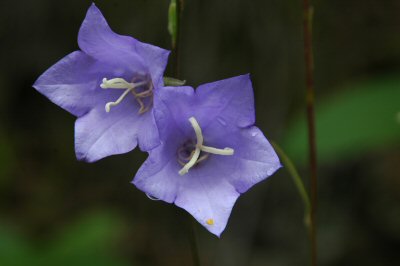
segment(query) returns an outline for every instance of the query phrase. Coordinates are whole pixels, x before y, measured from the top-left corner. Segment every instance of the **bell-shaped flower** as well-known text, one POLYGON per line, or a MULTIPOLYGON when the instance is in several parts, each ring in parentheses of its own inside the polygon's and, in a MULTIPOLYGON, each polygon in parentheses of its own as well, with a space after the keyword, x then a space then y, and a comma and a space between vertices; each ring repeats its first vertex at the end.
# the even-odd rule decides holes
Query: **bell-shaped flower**
POLYGON ((53 102, 77 117, 75 125, 75 150, 78 159, 93 162, 109 155, 125 153, 130 151, 138 145, 144 151, 151 149, 159 144, 159 137, 153 114, 153 100, 154 92, 163 85, 163 75, 168 59, 169 51, 160 48, 152 45, 140 42, 132 37, 119 35, 112 31, 98 8, 92 3, 81 26, 78 37, 78 43, 81 50, 75 51, 63 58, 41 75, 35 83, 34 87, 53 102))
POLYGON ((281 165, 275 152, 261 131, 254 126, 255 118, 253 91, 249 75, 244 75, 202 85, 195 90, 190 87, 166 87, 158 91, 155 103, 155 116, 159 131, 162 144, 149 151, 149 156, 137 173, 132 183, 152 198, 156 198, 169 203, 173 203, 189 212, 196 220, 212 233, 219 236, 225 228, 232 209, 238 197, 254 185, 272 175, 281 165))

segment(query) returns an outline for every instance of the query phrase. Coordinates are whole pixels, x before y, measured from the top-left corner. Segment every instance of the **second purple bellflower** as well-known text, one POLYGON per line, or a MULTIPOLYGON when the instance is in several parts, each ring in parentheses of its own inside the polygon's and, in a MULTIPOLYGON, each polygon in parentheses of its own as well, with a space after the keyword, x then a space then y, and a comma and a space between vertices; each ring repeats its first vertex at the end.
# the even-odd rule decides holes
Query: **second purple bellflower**
POLYGON ((232 209, 238 197, 254 185, 272 175, 281 165, 275 152, 261 131, 254 126, 255 118, 253 91, 249 75, 244 75, 236 77, 202 85, 195 90, 190 87, 166 87, 157 92, 155 115, 161 138, 161 145, 149 152, 149 156, 136 175, 133 183, 140 189, 150 196, 157 198, 169 203, 173 203, 189 212, 198 222, 215 235, 219 236, 225 228, 232 209))

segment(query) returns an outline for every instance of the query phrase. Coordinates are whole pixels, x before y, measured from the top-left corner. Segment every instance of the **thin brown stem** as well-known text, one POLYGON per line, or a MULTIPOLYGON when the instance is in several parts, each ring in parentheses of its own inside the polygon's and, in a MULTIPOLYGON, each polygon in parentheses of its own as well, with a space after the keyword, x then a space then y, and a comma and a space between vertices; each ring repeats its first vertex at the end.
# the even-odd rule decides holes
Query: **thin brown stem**
POLYGON ((313 55, 312 38, 313 8, 309 0, 303 0, 303 11, 304 45, 305 65, 306 87, 306 102, 308 134, 309 152, 309 158, 311 186, 311 223, 310 230, 311 252, 311 266, 317 266, 317 238, 316 240, 317 230, 316 214, 317 206, 317 153, 315 127, 315 117, 314 104, 315 100, 314 85, 314 79, 313 75, 314 69, 313 55))

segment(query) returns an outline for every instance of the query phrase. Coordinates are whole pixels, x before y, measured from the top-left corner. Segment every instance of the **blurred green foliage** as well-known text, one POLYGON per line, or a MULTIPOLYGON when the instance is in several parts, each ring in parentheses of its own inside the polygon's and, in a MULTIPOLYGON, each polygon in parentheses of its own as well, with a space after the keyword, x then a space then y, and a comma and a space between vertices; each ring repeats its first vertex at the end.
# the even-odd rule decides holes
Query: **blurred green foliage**
POLYGON ((131 265, 116 255, 116 241, 122 232, 121 221, 117 215, 103 212, 92 213, 86 215, 68 226, 54 238, 38 246, 28 239, 9 228, 4 224, 0 225, 0 265, 15 266, 25 266, 58 265, 62 266, 81 265, 105 266, 110 265, 120 266, 131 265))
MULTIPOLYGON (((322 99, 318 102, 316 110, 316 128, 317 136, 318 156, 320 163, 325 163, 331 161, 342 161, 351 159, 367 152, 379 149, 383 149, 392 145, 399 145, 400 141, 400 124, 398 121, 397 116, 400 109, 400 79, 398 75, 394 76, 373 79, 369 79, 356 83, 352 83, 336 89, 337 93, 326 99, 322 99)), ((308 151, 307 140, 307 130, 305 116, 297 116, 292 123, 287 129, 283 144, 287 153, 298 163, 306 163, 308 157, 306 155, 308 151)))

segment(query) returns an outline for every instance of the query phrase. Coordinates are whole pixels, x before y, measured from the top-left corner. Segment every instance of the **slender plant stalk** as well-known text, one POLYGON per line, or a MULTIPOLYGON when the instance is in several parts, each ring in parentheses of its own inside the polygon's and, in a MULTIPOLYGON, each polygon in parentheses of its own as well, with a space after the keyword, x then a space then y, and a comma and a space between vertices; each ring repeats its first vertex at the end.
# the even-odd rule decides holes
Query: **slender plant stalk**
POLYGON ((313 75, 314 67, 313 57, 312 36, 313 12, 313 8, 311 5, 310 0, 303 0, 303 13, 304 47, 305 65, 306 87, 306 101, 308 134, 309 152, 309 158, 311 186, 311 218, 310 222, 311 256, 311 266, 317 266, 317 241, 316 237, 317 231, 316 229, 317 225, 316 221, 317 199, 317 155, 315 127, 315 119, 314 104, 315 100, 314 87, 314 79, 313 75))
POLYGON ((303 202, 304 208, 304 221, 305 225, 307 228, 307 230, 310 230, 310 216, 311 206, 310 199, 301 177, 300 176, 295 166, 288 156, 286 154, 279 145, 274 142, 271 142, 271 143, 275 150, 278 154, 286 170, 288 171, 292 178, 300 196, 303 202))
POLYGON ((180 54, 181 40, 180 42, 181 36, 181 26, 182 16, 184 4, 184 0, 176 0, 176 39, 173 45, 173 52, 172 50, 173 56, 173 63, 174 67, 173 72, 175 78, 179 79, 181 78, 180 73, 180 54))
MULTIPOLYGON (((179 80, 181 78, 180 73, 180 44, 182 13, 184 5, 184 0, 176 0, 172 6, 175 10, 169 10, 171 18, 170 16, 169 20, 173 19, 173 22, 169 21, 170 32, 172 40, 172 45, 173 67, 173 74, 175 78, 179 80), (172 17, 171 15, 172 11, 172 17)), ((195 231, 195 225, 194 221, 192 217, 187 217, 187 227, 188 235, 192 257, 193 265, 196 266, 200 266, 200 261, 199 256, 196 236, 195 231)), ((171 9, 171 4, 169 8, 171 9)))

